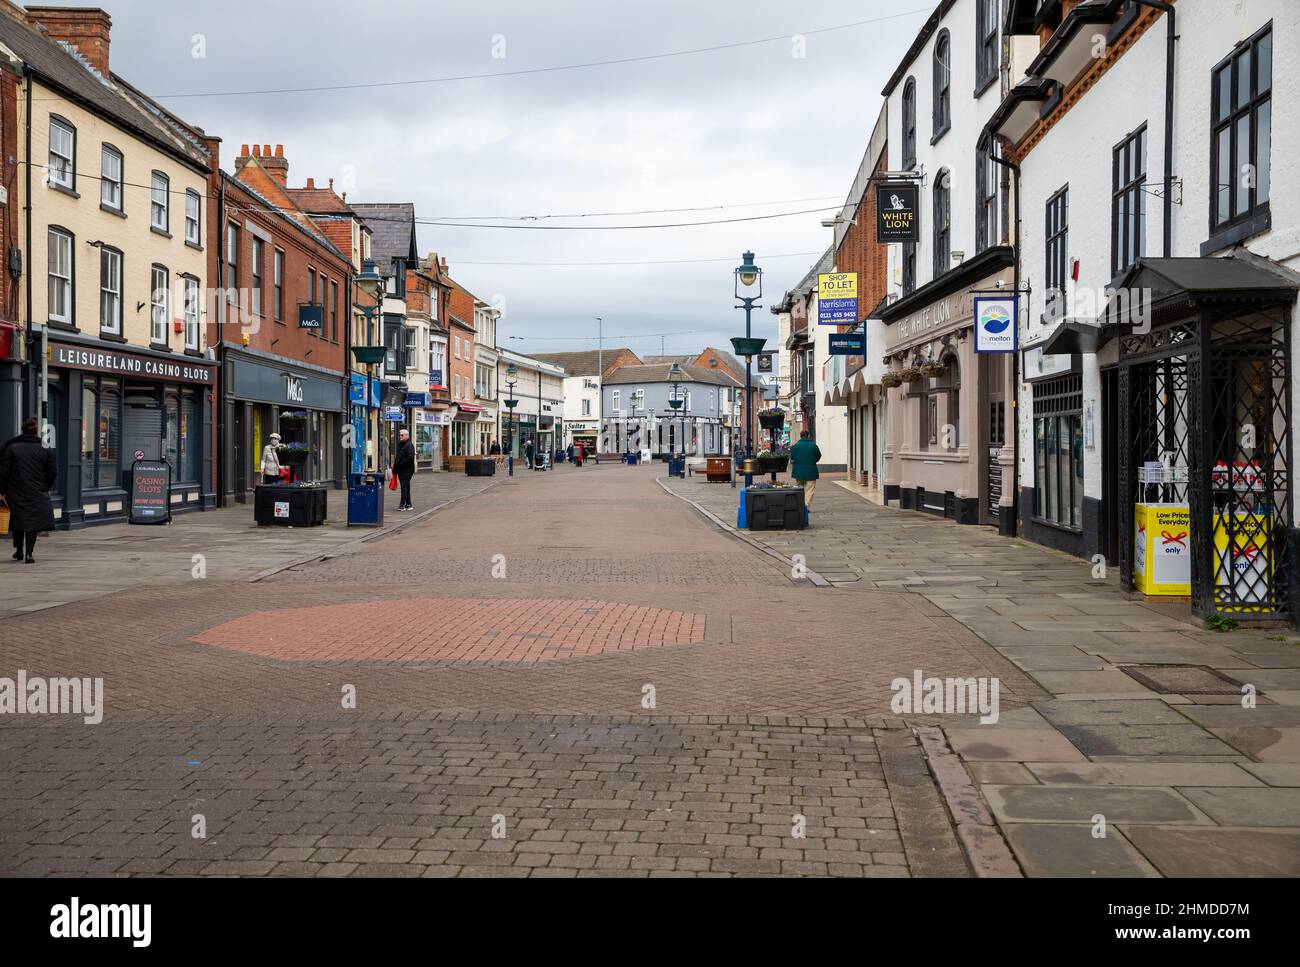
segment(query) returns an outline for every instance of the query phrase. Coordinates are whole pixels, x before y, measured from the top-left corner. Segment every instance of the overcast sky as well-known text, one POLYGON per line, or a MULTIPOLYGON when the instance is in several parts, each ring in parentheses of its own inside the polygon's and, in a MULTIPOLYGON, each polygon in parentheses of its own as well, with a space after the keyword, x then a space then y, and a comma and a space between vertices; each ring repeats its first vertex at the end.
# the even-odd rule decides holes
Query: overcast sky
MULTIPOLYGON (((640 4, 570 0, 480 0, 476 2, 273 0, 97 0, 113 16, 112 69, 223 141, 222 166, 230 170, 241 143, 284 143, 292 185, 335 178, 354 201, 415 202, 418 218, 537 215, 745 205, 704 211, 533 222, 544 225, 588 225, 696 221, 837 206, 847 192, 880 107, 880 92, 935 0, 664 0, 640 4), (185 97, 169 95, 404 81, 560 66, 711 47, 773 37, 772 43, 583 69, 348 91, 185 97), (878 23, 816 33, 810 32, 879 17, 878 23), (804 57, 796 57, 799 33, 805 33, 804 57)), ((686 353, 743 333, 743 313, 733 307, 731 270, 748 247, 766 271, 764 309, 755 313, 756 335, 775 337, 775 320, 765 306, 799 281, 831 239, 818 213, 763 221, 640 231, 550 231, 420 226, 420 252, 445 254, 454 276, 483 299, 502 301, 501 344, 530 353, 595 348, 596 316, 604 317, 605 346, 626 344, 644 355, 666 351, 686 353), (696 264, 578 267, 482 263, 651 261, 720 258, 696 264)))

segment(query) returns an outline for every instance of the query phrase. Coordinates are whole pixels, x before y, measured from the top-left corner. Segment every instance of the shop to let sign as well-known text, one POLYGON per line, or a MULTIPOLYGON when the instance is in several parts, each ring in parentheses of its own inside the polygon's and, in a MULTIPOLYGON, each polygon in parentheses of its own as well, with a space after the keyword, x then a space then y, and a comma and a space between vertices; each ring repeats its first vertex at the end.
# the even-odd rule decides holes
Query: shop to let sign
POLYGON ((848 325, 857 323, 858 299, 858 282, 857 273, 851 272, 842 273, 824 273, 818 275, 818 325, 848 325))

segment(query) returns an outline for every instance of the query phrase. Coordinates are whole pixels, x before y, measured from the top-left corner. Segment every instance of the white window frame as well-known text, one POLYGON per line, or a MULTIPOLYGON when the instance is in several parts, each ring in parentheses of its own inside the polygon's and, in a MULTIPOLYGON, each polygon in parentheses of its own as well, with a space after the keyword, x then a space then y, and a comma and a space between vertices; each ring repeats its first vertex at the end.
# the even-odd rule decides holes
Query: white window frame
POLYGON ((151 228, 165 233, 169 231, 169 203, 170 181, 166 174, 155 170, 151 174, 150 222, 151 228), (161 212, 161 221, 158 217, 161 212))
POLYGON ((68 325, 72 325, 74 317, 73 262, 74 237, 67 231, 50 226, 47 233, 47 270, 48 274, 47 297, 47 317, 50 322, 68 325), (55 313, 54 305, 57 300, 53 297, 56 286, 62 294, 63 312, 55 313), (55 258, 54 247, 58 239, 58 248, 66 257, 55 258), (61 266, 61 271, 56 267, 59 262, 65 263, 61 266))
POLYGON ((200 231, 201 201, 199 193, 191 189, 186 189, 185 225, 185 241, 195 246, 201 245, 200 231), (191 202, 193 211, 191 214, 191 202))
POLYGON ((51 117, 49 124, 49 141, 47 178, 50 186, 75 191, 76 157, 76 130, 71 123, 60 118, 51 117), (56 131, 66 135, 68 140, 67 151, 62 150, 63 145, 56 146, 56 131))
POLYGON ((124 157, 120 151, 108 143, 102 143, 101 148, 101 205, 116 212, 122 212, 124 207, 123 183, 124 173, 124 157), (109 169, 110 161, 116 164, 116 174, 111 173, 109 169))
POLYGON ((123 255, 120 251, 104 246, 100 251, 101 272, 100 293, 100 311, 99 316, 101 333, 118 336, 122 334, 123 255), (112 273, 106 272, 106 260, 115 261, 116 265, 115 280, 111 278, 112 273), (110 300, 107 305, 115 305, 115 312, 111 313, 113 317, 106 322, 105 316, 106 298, 110 300), (109 284, 112 280, 116 283, 115 287, 109 284))
POLYGON ((165 346, 169 343, 168 323, 170 314, 169 295, 169 272, 166 267, 159 265, 151 265, 150 299, 150 342, 156 345, 165 346))
POLYGON ((621 412, 621 391, 616 389, 612 390, 611 399, 612 410, 616 413, 621 412))
POLYGON ((185 292, 184 317, 185 341, 185 349, 197 352, 200 348, 200 322, 201 318, 200 309, 202 298, 198 280, 190 276, 184 276, 185 292))

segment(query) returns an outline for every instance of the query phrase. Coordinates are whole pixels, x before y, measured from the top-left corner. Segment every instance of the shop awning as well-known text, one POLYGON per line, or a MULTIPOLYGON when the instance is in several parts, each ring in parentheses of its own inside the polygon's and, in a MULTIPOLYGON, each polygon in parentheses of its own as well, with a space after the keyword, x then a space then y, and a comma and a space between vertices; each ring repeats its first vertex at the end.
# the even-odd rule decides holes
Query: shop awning
POLYGON ((1094 354, 1110 340, 1112 334, 1104 331, 1100 325, 1076 321, 1066 321, 1059 325, 1042 345, 1042 354, 1047 355, 1057 355, 1094 354))
POLYGON ((484 407, 479 405, 457 402, 456 405, 459 411, 467 413, 477 414, 483 411, 484 407))

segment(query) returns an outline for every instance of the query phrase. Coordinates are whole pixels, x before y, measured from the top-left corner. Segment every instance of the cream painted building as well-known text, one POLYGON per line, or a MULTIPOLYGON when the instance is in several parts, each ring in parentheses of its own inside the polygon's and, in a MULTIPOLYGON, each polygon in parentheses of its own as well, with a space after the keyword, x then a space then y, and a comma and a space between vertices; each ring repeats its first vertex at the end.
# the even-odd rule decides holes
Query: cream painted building
POLYGON ((209 161, 200 133, 112 73, 109 64, 111 18, 99 9, 33 8, 25 12, 7 3, 0 6, 0 54, 24 67, 16 104, 18 142, 26 160, 9 203, 19 206, 22 262, 18 311, 29 334, 23 404, 25 411, 40 412, 52 429, 59 470, 54 497, 60 527, 124 518, 127 510, 130 469, 136 460, 167 461, 171 478, 166 507, 176 510, 213 506, 212 394, 216 368, 204 342, 207 281, 204 223, 209 161), (47 367, 42 368, 40 332, 45 329, 47 367))

